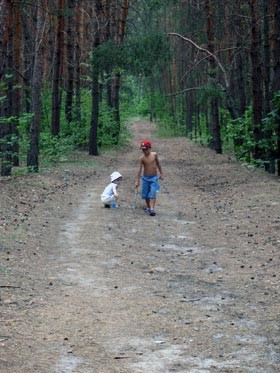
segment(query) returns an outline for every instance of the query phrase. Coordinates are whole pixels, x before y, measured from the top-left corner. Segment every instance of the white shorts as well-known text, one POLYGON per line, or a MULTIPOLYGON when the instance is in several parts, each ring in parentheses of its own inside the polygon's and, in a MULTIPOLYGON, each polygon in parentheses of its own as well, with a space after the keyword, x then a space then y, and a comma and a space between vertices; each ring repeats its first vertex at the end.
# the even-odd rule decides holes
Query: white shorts
POLYGON ((116 201, 114 194, 113 196, 101 196, 101 202, 105 204, 109 205, 113 202, 116 201))

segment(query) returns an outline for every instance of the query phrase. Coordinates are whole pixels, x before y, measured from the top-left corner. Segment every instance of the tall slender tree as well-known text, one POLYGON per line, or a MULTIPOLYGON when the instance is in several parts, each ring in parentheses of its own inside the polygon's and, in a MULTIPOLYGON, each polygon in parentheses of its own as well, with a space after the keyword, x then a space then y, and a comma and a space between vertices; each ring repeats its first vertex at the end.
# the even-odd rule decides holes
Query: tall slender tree
POLYGON ((12 108, 13 120, 11 121, 12 131, 14 135, 12 143, 12 157, 14 166, 19 166, 19 136, 18 129, 19 119, 21 111, 21 78, 20 80, 21 72, 21 29, 22 31, 21 22, 21 6, 19 2, 15 0, 12 0, 12 46, 13 44, 12 53, 13 67, 12 71, 13 77, 12 100, 12 108))
POLYGON ((262 78, 261 45, 261 40, 260 7, 259 0, 250 0, 251 22, 251 49, 250 51, 251 55, 252 75, 252 94, 253 116, 253 132, 255 144, 253 154, 254 160, 259 160, 263 159, 263 151, 261 147, 260 148, 260 143, 263 137, 262 128, 261 121, 262 123, 263 107, 262 84, 262 78))
POLYGON ((62 69, 64 46, 64 31, 65 21, 64 16, 65 4, 65 0, 58 0, 58 6, 57 13, 58 17, 57 28, 55 49, 54 58, 53 76, 52 81, 52 102, 51 131, 53 136, 58 136, 60 132, 60 121, 61 101, 62 91, 61 93, 62 73, 62 69))
POLYGON ((36 0, 36 23, 35 36, 34 55, 33 72, 31 86, 31 111, 33 115, 30 126, 30 136, 29 147, 27 157, 27 165, 30 171, 39 171, 39 142, 40 134, 41 112, 41 97, 42 77, 43 73, 42 69, 43 61, 43 54, 44 48, 43 37, 45 22, 45 18, 46 0, 36 0))
MULTIPOLYGON (((272 85, 274 94, 278 94, 278 98, 280 94, 280 36, 279 38, 280 32, 280 0, 274 0, 273 3, 273 54, 273 76, 272 85)), ((280 122, 279 117, 280 119, 280 110, 279 97, 278 99, 278 104, 275 105, 275 110, 277 114, 278 118, 276 122, 276 145, 275 158, 277 166, 277 173, 280 177, 280 122)))
POLYGON ((83 1, 76 1, 76 18, 75 25, 76 29, 75 42, 75 58, 74 62, 75 64, 75 91, 74 120, 79 124, 81 120, 81 68, 80 66, 81 62, 82 40, 83 29, 82 24, 82 17, 83 1))
POLYGON ((94 0, 93 29, 93 50, 92 73, 92 90, 91 88, 92 96, 92 105, 91 120, 89 140, 89 154, 95 156, 99 155, 97 141, 98 128, 99 114, 99 83, 98 81, 100 69, 100 63, 99 59, 96 55, 96 52, 100 44, 100 36, 101 32, 100 25, 100 21, 103 9, 102 0, 94 0))
POLYGON ((74 85, 74 68, 75 64, 74 59, 74 48, 75 32, 74 34, 75 26, 75 19, 74 15, 75 11, 76 0, 67 0, 67 32, 66 54, 67 58, 66 60, 67 66, 67 72, 66 91, 65 112, 66 120, 68 124, 72 121, 73 117, 73 107, 74 85))
MULTIPOLYGON (((222 153, 221 133, 219 119, 219 104, 217 94, 214 93, 210 100, 210 119, 209 128, 211 136, 211 140, 210 141, 209 146, 218 153, 222 153)), ((208 49, 213 56, 214 52, 215 54, 214 46, 215 40, 214 42, 213 22, 212 5, 211 0, 205 0, 206 24, 206 30, 208 42, 208 49)), ((211 55, 209 59, 210 63, 210 70, 209 75, 211 82, 211 86, 215 87, 217 79, 216 72, 216 64, 214 59, 211 55)))
MULTIPOLYGON (((115 18, 114 25, 116 26, 115 31, 115 38, 117 46, 119 47, 123 44, 126 30, 126 25, 128 14, 129 0, 122 0, 121 5, 121 10, 118 5, 118 1, 115 2, 115 15, 114 13, 115 18)), ((120 131, 120 114, 119 101, 121 81, 121 74, 120 69, 117 69, 114 80, 113 91, 113 98, 114 114, 116 123, 115 138, 115 143, 118 143, 119 139, 120 131)))
POLYGON ((11 175, 12 166, 11 159, 11 152, 12 150, 10 145, 11 141, 12 132, 10 123, 10 119, 12 115, 12 88, 13 86, 11 82, 12 60, 12 34, 11 30, 12 16, 12 9, 11 2, 6 0, 1 3, 0 22, 1 35, 0 42, 1 52, 0 59, 0 77, 1 81, 0 90, 2 99, 0 103, 0 140, 1 172, 1 176, 7 176, 11 175))

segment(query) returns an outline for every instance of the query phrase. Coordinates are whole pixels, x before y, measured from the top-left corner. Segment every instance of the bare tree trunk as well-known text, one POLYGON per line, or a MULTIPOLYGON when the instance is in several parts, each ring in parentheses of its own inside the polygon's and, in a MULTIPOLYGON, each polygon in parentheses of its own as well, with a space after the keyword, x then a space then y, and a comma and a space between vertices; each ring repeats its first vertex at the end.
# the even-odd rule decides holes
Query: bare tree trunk
POLYGON ((263 103, 262 88, 262 84, 261 47, 260 19, 260 15, 258 11, 260 5, 258 0, 250 0, 251 20, 251 53, 252 75, 252 91, 253 113, 253 133, 255 145, 254 148, 253 157, 255 160, 259 160, 263 158, 263 151, 260 146, 260 143, 263 137, 261 124, 262 126, 263 103))
POLYGON ((48 52, 46 58, 44 62, 44 70, 43 68, 45 79, 49 81, 53 84, 52 80, 54 76, 54 67, 56 60, 55 48, 57 35, 57 15, 56 17, 57 10, 56 6, 54 4, 50 5, 48 3, 48 7, 49 15, 48 20, 49 26, 47 36, 47 43, 48 47, 47 50, 48 52))
POLYGON ((12 107, 13 121, 11 122, 12 130, 14 135, 14 139, 12 143, 12 152, 13 166, 19 166, 19 137, 18 128, 19 120, 21 109, 21 93, 20 89, 21 85, 20 77, 21 63, 21 26, 20 3, 14 0, 12 2, 12 22, 13 56, 13 86, 12 101, 13 99, 12 107))
POLYGON ((1 75, 1 80, 3 83, 2 94, 5 98, 1 104, 1 118, 3 118, 3 122, 0 122, 1 156, 1 176, 7 176, 11 175, 12 165, 12 146, 11 148, 12 128, 8 119, 13 115, 12 107, 13 95, 12 97, 13 85, 11 78, 9 78, 12 74, 13 67, 12 32, 12 6, 11 1, 7 0, 2 5, 1 17, 3 17, 3 37, 1 37, 1 58, 0 62, 2 66, 1 75))
MULTIPOLYGON (((218 98, 215 94, 211 99, 210 120, 209 127, 211 138, 209 145, 210 148, 216 151, 216 153, 222 153, 222 146, 220 129, 219 116, 219 111, 218 98)), ((210 0, 205 0, 206 22, 206 28, 208 43, 208 50, 214 55, 214 45, 213 22, 213 18, 211 5, 212 5, 210 0)), ((211 70, 209 74, 211 80, 215 85, 216 77, 216 64, 213 58, 214 57, 210 57, 210 68, 211 70)))
POLYGON ((89 155, 99 156, 98 150, 97 139, 98 132, 99 110, 99 84, 98 80, 99 76, 100 64, 99 60, 94 55, 96 49, 100 44, 100 24, 99 24, 103 7, 102 6, 102 0, 95 0, 94 5, 95 14, 94 17, 94 27, 93 29, 94 33, 93 52, 92 75, 92 106, 91 121, 89 141, 89 155))
MULTIPOLYGON (((106 25, 105 32, 105 42, 111 39, 111 34, 112 20, 111 13, 110 0, 105 0, 104 14, 105 18, 106 25)), ((106 90, 107 104, 109 108, 113 108, 112 86, 112 67, 107 67, 106 72, 106 90)))
POLYGON ((82 34, 83 30, 81 20, 81 14, 83 2, 79 1, 80 2, 76 2, 76 27, 75 50, 75 81, 76 85, 75 86, 75 105, 74 109, 75 113, 75 121, 79 124, 81 120, 81 71, 80 66, 81 60, 82 34))
POLYGON ((73 29, 75 29, 75 16, 74 18, 75 6, 76 0, 68 0, 68 4, 67 11, 68 11, 67 18, 67 41, 66 45, 67 57, 67 74, 66 91, 65 112, 66 120, 68 124, 71 122, 73 117, 72 112, 74 89, 74 34, 73 29))
POLYGON ((62 77, 61 70, 63 53, 64 41, 64 0, 58 0, 58 20, 55 51, 54 69, 53 73, 52 90, 52 108, 51 127, 51 131, 53 136, 58 136, 60 131, 60 120, 61 98, 61 83, 62 77))
POLYGON ((36 32, 34 50, 35 51, 33 68, 31 100, 31 110, 34 115, 31 121, 30 130, 30 138, 29 147, 27 155, 27 164, 29 171, 39 171, 39 139, 40 133, 41 111, 41 96, 42 74, 43 52, 43 43, 44 19, 44 13, 45 5, 42 0, 37 0, 36 5, 37 13, 36 18, 36 32))
POLYGON ((187 92, 185 96, 186 104, 186 136, 192 139, 193 135, 193 125, 195 121, 195 104, 194 93, 192 92, 187 92))
POLYGON ((24 72, 23 74, 24 78, 23 93, 23 108, 27 113, 31 113, 31 90, 32 68, 32 53, 31 53, 34 43, 34 33, 31 31, 30 18, 29 14, 25 12, 22 12, 22 25, 23 41, 24 39, 23 46, 23 68, 24 72))
POLYGON ((0 39, 0 83, 1 81, 0 90, 0 94, 3 98, 0 103, 0 152, 1 172, 1 176, 9 176, 11 173, 11 166, 8 158, 7 139, 8 134, 9 136, 10 125, 4 120, 8 115, 8 105, 7 94, 6 90, 7 84, 6 78, 8 75, 8 64, 7 55, 9 36, 9 29, 10 25, 9 16, 9 10, 10 8, 7 1, 6 1, 1 4, 0 21, 0 33, 2 36, 0 39))
MULTIPOLYGON (((279 38, 280 32, 280 0, 275 0, 274 4, 274 24, 273 37, 274 41, 273 52, 273 73, 272 90, 275 94, 280 92, 280 36, 279 38)), ((277 167, 277 173, 280 177, 280 120, 277 121, 276 134, 277 138, 275 159, 277 167)), ((278 118, 280 115, 280 110, 278 105, 277 111, 278 109, 278 118)))
MULTIPOLYGON (((115 8, 115 20, 117 28, 116 39, 117 44, 120 45, 123 43, 126 30, 126 23, 128 14, 129 0, 122 0, 122 8, 120 13, 118 6, 118 1, 116 1, 115 8)), ((119 100, 121 81, 121 75, 118 70, 115 77, 113 89, 114 89, 113 98, 114 109, 116 125, 115 138, 115 143, 118 143, 119 139, 120 131, 120 117, 119 100)))
MULTIPOLYGON (((271 61, 270 38, 270 32, 269 11, 269 7, 266 0, 262 0, 263 20, 263 25, 264 61, 263 75, 264 79, 264 114, 262 115, 266 116, 270 111, 271 96, 270 87, 271 83, 270 79, 271 75, 271 61)), ((265 169, 270 173, 275 173, 275 164, 274 155, 272 149, 267 149, 265 156, 266 160, 265 165, 265 169)), ((264 130, 264 136, 270 144, 273 134, 272 130, 264 130)))
POLYGON ((270 89, 271 65, 270 60, 271 62, 270 40, 270 34, 268 5, 266 0, 262 0, 263 14, 263 27, 264 49, 264 67, 263 71, 264 81, 264 115, 268 114, 270 111, 270 102, 271 98, 270 89))

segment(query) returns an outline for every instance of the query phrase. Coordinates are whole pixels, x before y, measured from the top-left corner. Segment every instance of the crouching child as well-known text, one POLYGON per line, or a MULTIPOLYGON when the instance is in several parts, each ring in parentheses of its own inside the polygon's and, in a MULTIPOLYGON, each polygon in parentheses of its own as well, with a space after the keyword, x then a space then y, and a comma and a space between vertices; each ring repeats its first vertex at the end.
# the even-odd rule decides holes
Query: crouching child
POLYGON ((106 208, 116 207, 116 203, 119 197, 119 195, 117 191, 119 185, 122 179, 122 175, 119 172, 115 171, 110 175, 111 181, 112 182, 108 185, 106 187, 101 195, 101 201, 104 205, 105 209, 106 208))

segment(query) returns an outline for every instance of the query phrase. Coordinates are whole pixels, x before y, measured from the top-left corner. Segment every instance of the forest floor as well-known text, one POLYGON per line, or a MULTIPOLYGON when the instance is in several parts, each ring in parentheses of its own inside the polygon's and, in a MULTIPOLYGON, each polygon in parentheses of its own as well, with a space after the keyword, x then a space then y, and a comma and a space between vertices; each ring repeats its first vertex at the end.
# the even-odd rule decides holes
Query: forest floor
POLYGON ((0 373, 116 373, 214 372, 227 373, 279 373, 280 355, 279 279, 280 255, 280 185, 278 178, 259 171, 243 167, 226 155, 219 155, 184 138, 158 139, 150 122, 136 121, 131 127, 133 137, 129 146, 94 157, 79 153, 71 160, 37 175, 17 176, 0 179, 0 292, 0 373), (155 217, 145 215, 139 194, 135 196, 133 188, 140 155, 139 143, 145 137, 151 137, 154 150, 158 152, 165 176, 159 191, 155 217), (109 182, 109 175, 116 170, 124 174, 120 188, 120 205, 118 209, 105 209, 100 202, 100 194, 109 182))

